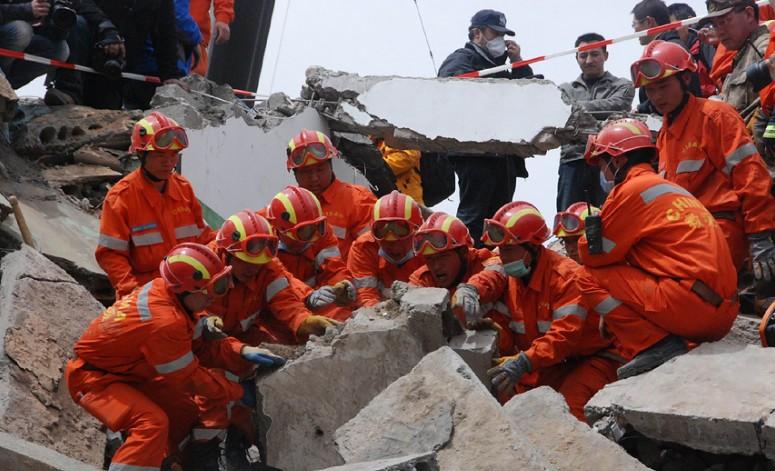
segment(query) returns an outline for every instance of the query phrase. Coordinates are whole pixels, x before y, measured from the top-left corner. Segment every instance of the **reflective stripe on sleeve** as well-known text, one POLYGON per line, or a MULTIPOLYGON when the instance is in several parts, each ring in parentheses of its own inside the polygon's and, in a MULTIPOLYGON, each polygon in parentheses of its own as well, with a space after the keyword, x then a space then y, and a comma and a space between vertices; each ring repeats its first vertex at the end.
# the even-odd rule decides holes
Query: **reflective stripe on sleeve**
POLYGON ((486 265, 483 270, 495 271, 500 274, 505 276, 506 274, 505 270, 502 265, 503 264, 489 264, 491 265, 486 265))
POLYGON ((327 247, 322 250, 316 255, 315 259, 315 263, 316 267, 320 267, 328 258, 340 257, 341 259, 341 254, 338 247, 334 246, 330 246, 332 247, 327 247))
POLYGON ((676 174, 691 173, 699 171, 702 167, 706 159, 698 159, 696 160, 687 160, 681 161, 678 165, 676 170, 676 174))
POLYGON ((159 471, 160 467, 132 465, 114 462, 109 465, 108 471, 159 471))
POLYGON ((240 320, 240 324, 243 332, 247 331, 253 322, 256 317, 258 316, 258 312, 255 312, 248 317, 242 320, 240 320))
POLYGON ((186 353, 178 358, 167 363, 156 365, 154 366, 157 372, 161 374, 169 374, 179 370, 183 369, 193 362, 194 358, 193 354, 190 350, 186 353))
POLYGON ((279 277, 267 285, 266 290, 266 302, 269 303, 273 298, 276 295, 281 291, 289 286, 289 280, 285 277, 279 277))
POLYGON ((132 241, 134 245, 138 247, 151 245, 163 243, 163 238, 161 232, 151 232, 146 234, 138 235, 132 235, 132 241))
POLYGON ((553 322, 549 321, 537 321, 537 325, 539 333, 546 333, 550 328, 553 322))
POLYGON ((552 311, 552 315, 553 319, 558 319, 570 315, 574 315, 582 319, 586 319, 587 315, 587 310, 582 306, 578 304, 570 304, 558 308, 552 311))
POLYGON ((602 316, 606 315, 618 307, 622 304, 619 300, 610 295, 595 307, 595 311, 596 311, 602 316))
POLYGON ((604 237, 602 239, 602 243, 603 251, 607 254, 611 253, 615 248, 617 244, 613 241, 604 237))
POLYGON ((205 326, 207 321, 207 317, 201 317, 197 322, 195 325, 192 338, 194 340, 196 340, 201 337, 205 326))
POLYGON ((191 432, 191 437, 194 442, 206 442, 216 438, 225 438, 226 433, 226 429, 213 429, 197 428, 193 428, 191 432))
POLYGON ((340 226, 331 225, 332 231, 337 238, 340 239, 345 239, 346 237, 347 232, 345 228, 339 227, 340 226))
POLYGON ((648 189, 643 191, 640 195, 644 202, 644 203, 649 204, 660 196, 667 194, 678 194, 686 196, 691 196, 691 193, 684 189, 675 185, 668 183, 661 183, 651 187, 648 189))
POLYGON ((726 165, 724 171, 728 176, 730 174, 734 167, 738 164, 744 159, 748 157, 757 153, 758 151, 753 143, 747 143, 737 148, 735 151, 734 151, 725 157, 726 165))
POLYGON ((195 224, 190 225, 177 227, 175 229, 175 235, 176 239, 181 239, 191 237, 197 237, 204 231, 200 227, 195 224))
POLYGON ((129 242, 125 240, 100 233, 98 241, 98 245, 110 249, 125 252, 129 250, 129 242))
POLYGON ((152 315, 149 304, 149 293, 152 286, 152 282, 148 282, 142 288, 137 300, 137 308, 139 316, 141 321, 147 321, 151 319, 152 315))
POLYGON ((365 277, 357 277, 352 280, 356 288, 377 288, 379 285, 377 278, 369 276, 365 277))
POLYGON ((525 326, 524 322, 511 321, 509 324, 509 328, 514 332, 520 334, 525 334, 525 326))

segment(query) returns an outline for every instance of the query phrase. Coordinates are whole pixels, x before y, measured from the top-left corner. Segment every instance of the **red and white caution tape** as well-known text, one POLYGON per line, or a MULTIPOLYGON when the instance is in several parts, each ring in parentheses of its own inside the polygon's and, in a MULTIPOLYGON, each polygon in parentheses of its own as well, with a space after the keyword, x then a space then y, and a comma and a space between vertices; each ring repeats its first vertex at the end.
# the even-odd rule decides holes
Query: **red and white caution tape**
MULTIPOLYGON (((93 68, 81 65, 56 60, 12 50, 0 48, 0 57, 6 57, 38 63, 64 69, 75 70, 88 73, 98 74, 102 75, 100 72, 93 68)), ((156 84, 160 84, 161 81, 159 77, 123 72, 122 77, 126 79, 156 84)), ((233 89, 235 95, 252 96, 256 96, 255 93, 243 90, 233 89)))
MULTIPOLYGON (((578 52, 581 52, 645 36, 650 36, 692 25, 701 21, 703 17, 695 17, 659 26, 613 39, 608 39, 586 44, 582 46, 567 50, 541 56, 537 56, 529 59, 477 71, 470 72, 456 76, 459 78, 473 78, 484 77, 505 71, 563 56, 574 55, 578 52)), ((769 0, 760 0, 756 3, 759 7, 769 5, 769 0)))

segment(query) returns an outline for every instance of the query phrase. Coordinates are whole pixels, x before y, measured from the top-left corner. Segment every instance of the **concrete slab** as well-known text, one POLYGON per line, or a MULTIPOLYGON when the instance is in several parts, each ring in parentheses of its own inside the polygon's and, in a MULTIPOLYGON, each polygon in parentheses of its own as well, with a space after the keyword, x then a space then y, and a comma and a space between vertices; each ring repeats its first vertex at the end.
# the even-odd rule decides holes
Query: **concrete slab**
POLYGON ((350 464, 329 468, 319 471, 441 471, 436 460, 435 453, 425 453, 395 458, 350 464))
POLYGON ((460 355, 488 390, 490 389, 490 383, 489 378, 486 373, 488 369, 492 367, 492 360, 497 352, 497 333, 492 330, 485 330, 477 331, 467 330, 462 334, 454 337, 449 341, 449 345, 456 353, 460 355))
POLYGON ((475 376, 459 355, 448 347, 442 347, 424 358, 410 373, 391 384, 352 419, 336 431, 336 443, 342 457, 349 463, 379 459, 432 450, 436 450, 439 467, 446 471, 481 469, 495 471, 504 470, 556 470, 510 423, 499 404, 475 376))
POLYGON ((14 470, 35 471, 98 471, 98 468, 76 460, 39 445, 18 438, 0 431, 0 469, 10 471, 14 470))
POLYGON ((572 471, 625 470, 632 471, 645 471, 649 469, 628 454, 624 449, 596 432, 570 414, 567 404, 561 395, 549 387, 543 386, 515 396, 504 406, 503 410, 514 428, 520 431, 526 439, 532 443, 541 454, 559 470, 572 471))
POLYGON ((114 182, 122 178, 122 174, 108 167, 100 165, 80 164, 74 164, 50 168, 42 170, 43 177, 52 187, 59 187, 71 185, 77 185, 90 184, 104 182, 114 182))
POLYGON ((775 349, 720 341, 702 345, 691 352, 676 358, 648 373, 610 384, 596 394, 585 407, 590 424, 605 416, 612 416, 621 423, 629 424, 637 431, 655 440, 678 443, 699 450, 720 454, 737 454, 750 455, 760 453, 765 448, 762 442, 762 424, 769 419, 775 407, 775 399, 767 392, 775 389, 775 349))

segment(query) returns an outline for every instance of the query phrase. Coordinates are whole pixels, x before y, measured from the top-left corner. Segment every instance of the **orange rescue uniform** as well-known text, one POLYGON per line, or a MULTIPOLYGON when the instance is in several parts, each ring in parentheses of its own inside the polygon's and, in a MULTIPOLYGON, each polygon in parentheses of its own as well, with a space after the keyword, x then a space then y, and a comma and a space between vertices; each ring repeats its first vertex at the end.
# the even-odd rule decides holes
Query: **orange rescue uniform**
MULTIPOLYGON (((106 310, 91 323, 74 347, 76 357, 67 363, 65 377, 70 394, 74 401, 112 430, 128 432, 126 440, 113 457, 113 465, 123 465, 128 468, 158 469, 172 447, 176 448, 197 420, 197 415, 207 414, 204 405, 224 409, 227 402, 240 399, 243 394, 242 386, 226 378, 224 372, 202 368, 192 350, 195 325, 174 294, 168 291, 162 279, 158 278, 133 291, 106 310)), ((210 423, 212 427, 225 427, 225 423, 210 423)))
POLYGON ((775 230, 775 200, 771 193, 771 179, 766 167, 750 138, 744 123, 735 109, 725 103, 688 96, 688 101, 676 119, 671 122, 665 118, 657 140, 660 158, 659 169, 665 179, 686 189, 700 201, 717 220, 728 242, 735 267, 740 268, 748 254, 747 234, 775 230))
POLYGON ((616 369, 621 363, 620 359, 611 348, 611 341, 603 339, 598 332, 599 316, 585 306, 574 280, 579 265, 572 260, 544 247, 539 247, 538 261, 526 286, 520 278, 509 277, 499 271, 486 271, 488 277, 501 276, 500 290, 487 289, 488 283, 483 283, 479 274, 468 281, 479 290, 481 304, 496 303, 495 313, 491 312, 492 317, 504 331, 511 333, 513 341, 511 348, 501 352, 502 356, 524 352, 531 364, 533 370, 521 379, 518 388, 519 392, 543 385, 551 386, 564 396, 572 413, 580 420, 584 420, 583 407, 594 394, 606 384, 616 379, 616 369))
POLYGON ((579 271, 577 281, 587 304, 591 306, 605 319, 605 324, 627 356, 634 356, 672 333, 695 342, 720 340, 729 330, 739 310, 736 300, 737 276, 724 235, 717 222, 700 201, 683 188, 659 177, 648 164, 640 164, 631 168, 624 181, 613 189, 602 208, 603 254, 590 255, 585 235, 580 238, 579 249, 584 266, 579 271), (698 294, 698 280, 718 298, 714 304, 704 299, 712 296, 698 294))
POLYGON ((202 35, 202 42, 200 45, 201 58, 199 63, 193 72, 203 76, 206 75, 208 64, 208 47, 210 42, 212 25, 210 13, 211 5, 213 6, 215 21, 230 24, 234 18, 234 0, 190 0, 189 10, 192 17, 199 27, 202 35))
POLYGON ((370 231, 358 237, 353 245, 348 260, 348 268, 353 277, 354 284, 357 290, 359 303, 364 306, 372 306, 387 298, 386 293, 390 291, 393 281, 400 281, 408 282, 411 275, 424 264, 420 256, 414 256, 399 266, 388 261, 379 254, 379 244, 370 231))
POLYGON ((118 298, 159 276, 159 264, 173 247, 184 242, 194 242, 205 244, 214 239, 216 233, 203 221, 202 210, 187 179, 175 173, 168 180, 164 193, 159 192, 138 169, 123 178, 108 193, 104 201, 100 223, 100 234, 95 256, 98 263, 107 274, 118 298))
POLYGON ((342 260, 347 260, 350 248, 356 239, 362 234, 370 230, 373 206, 376 202, 376 198, 372 192, 362 186, 346 183, 334 178, 331 184, 322 194, 317 194, 321 206, 334 235, 338 240, 342 260))

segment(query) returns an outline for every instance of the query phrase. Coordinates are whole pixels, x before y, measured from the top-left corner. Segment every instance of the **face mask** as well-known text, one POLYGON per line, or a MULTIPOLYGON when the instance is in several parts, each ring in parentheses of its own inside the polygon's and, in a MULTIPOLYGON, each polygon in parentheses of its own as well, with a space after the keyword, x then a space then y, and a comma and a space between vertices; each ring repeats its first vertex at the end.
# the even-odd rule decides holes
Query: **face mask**
POLYGON ((497 58, 501 56, 505 53, 506 49, 506 45, 504 37, 500 36, 486 42, 486 48, 489 53, 493 58, 497 58))
POLYGON ((601 171, 599 174, 599 180, 600 186, 605 193, 610 193, 613 189, 615 185, 615 183, 606 179, 604 173, 601 171))
POLYGON ((411 259, 415 256, 414 252, 412 248, 399 260, 396 260, 391 257, 380 248, 378 252, 379 256, 385 259, 390 263, 396 265, 401 265, 411 259))
POLYGON ((531 267, 526 266, 523 260, 520 259, 503 265, 504 270, 509 276, 514 277, 521 278, 527 276, 531 271, 531 267))

